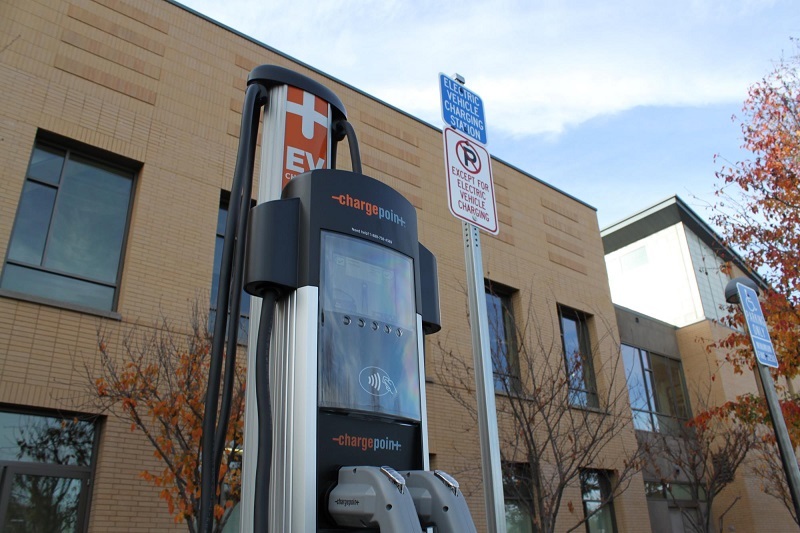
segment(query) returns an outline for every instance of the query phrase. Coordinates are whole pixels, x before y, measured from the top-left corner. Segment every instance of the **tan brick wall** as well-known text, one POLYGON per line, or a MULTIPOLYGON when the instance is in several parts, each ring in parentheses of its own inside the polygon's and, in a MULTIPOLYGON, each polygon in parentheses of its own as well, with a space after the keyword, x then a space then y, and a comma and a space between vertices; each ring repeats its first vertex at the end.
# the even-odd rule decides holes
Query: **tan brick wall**
MULTIPOLYGON (((725 353, 719 350, 707 351, 707 346, 728 336, 731 330, 708 319, 677 330, 678 343, 692 405, 693 413, 697 414, 705 405, 709 407, 718 406, 743 394, 749 393, 758 394, 755 372, 735 373, 733 367, 725 361, 725 353)), ((727 508, 732 507, 724 516, 724 527, 737 531, 763 531, 765 527, 762 517, 769 516, 769 531, 796 531, 797 527, 786 509, 780 502, 761 491, 761 482, 754 470, 756 466, 754 457, 749 456, 736 473, 736 480, 720 494, 715 502, 712 514, 714 523, 727 508)))
MULTIPOLYGON (((30 154, 38 129, 46 130, 144 163, 137 178, 118 306, 121 321, 0 296, 0 402, 51 408, 84 404, 84 366, 96 367, 96 328, 103 327, 113 338, 135 323, 150 324, 162 314, 177 324, 185 319, 190 302, 209 290, 219 192, 230 187, 236 155, 243 92, 248 71, 266 62, 286 66, 322 82, 340 96, 359 136, 365 173, 382 180, 405 195, 418 208, 420 239, 438 258, 444 330, 428 341, 428 372, 440 364, 437 339, 471 360, 466 305, 461 225, 447 212, 441 132, 428 126, 169 3, 158 0, 33 0, 0 4, 0 237, 0 252, 5 254, 30 154)), ((535 316, 544 326, 544 338, 557 346, 556 304, 564 304, 593 315, 592 332, 599 359, 613 361, 616 356, 616 328, 595 210, 497 161, 494 170, 501 235, 482 237, 485 274, 492 280, 517 289, 514 308, 518 316, 535 316)), ((177 530, 154 489, 139 478, 139 471, 157 464, 147 443, 111 416, 104 423, 91 511, 91 531, 143 531, 142 516, 152 531, 177 530)), ((469 489, 471 508, 481 530, 484 518, 476 431, 471 420, 437 383, 429 384, 430 447, 438 467, 455 472, 469 489)), ((650 531, 641 478, 635 478, 629 491, 615 503, 620 531, 650 531)), ((603 468, 620 468, 619 454, 635 445, 633 432, 625 429, 607 452, 603 468)), ((580 495, 576 486, 564 498, 580 510, 580 495)), ((625 387, 621 366, 612 370, 614 387, 625 387)), ((574 521, 564 507, 558 529, 565 530, 574 521)), ((610 374, 600 378, 601 386, 612 382, 610 374)))

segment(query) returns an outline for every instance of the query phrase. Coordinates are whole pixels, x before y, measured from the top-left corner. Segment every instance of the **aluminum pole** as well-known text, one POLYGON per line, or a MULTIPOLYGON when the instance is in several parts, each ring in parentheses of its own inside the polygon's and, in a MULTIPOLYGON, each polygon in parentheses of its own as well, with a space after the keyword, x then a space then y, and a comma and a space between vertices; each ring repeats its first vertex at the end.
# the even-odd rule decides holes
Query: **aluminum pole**
POLYGON ((779 401, 771 374, 766 366, 756 361, 758 373, 764 393, 768 409, 775 433, 782 464, 786 477, 796 517, 800 518, 800 470, 780 406, 779 401))
MULTIPOLYGON (((756 361, 757 371, 772 422, 781 459, 793 505, 796 518, 800 518, 800 470, 784 419, 771 374, 766 365, 761 364, 757 356, 756 361)), ((760 291, 755 282, 748 277, 744 276, 730 280, 725 289, 725 296, 727 303, 738 304, 743 315, 747 318, 747 314, 738 289, 739 284, 746 286, 758 295, 760 291)), ((748 318, 744 323, 745 334, 751 338, 751 344, 754 340, 749 328, 748 318)), ((756 349, 754 344, 753 348, 755 353, 756 349)))
POLYGON ((487 310, 486 306, 485 287, 479 229, 473 224, 462 222, 467 279, 472 345, 475 372, 478 414, 478 425, 480 438, 482 475, 488 533, 506 533, 505 512, 494 384, 487 310))

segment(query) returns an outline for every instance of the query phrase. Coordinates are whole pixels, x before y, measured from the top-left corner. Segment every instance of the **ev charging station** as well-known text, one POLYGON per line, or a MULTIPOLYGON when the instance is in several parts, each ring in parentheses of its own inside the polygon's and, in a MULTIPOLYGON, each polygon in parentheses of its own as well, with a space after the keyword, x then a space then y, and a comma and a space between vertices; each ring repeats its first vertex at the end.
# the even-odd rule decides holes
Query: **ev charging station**
MULTIPOLYGON (((248 208, 255 142, 258 123, 258 107, 265 104, 261 170, 257 204, 237 222, 229 280, 220 279, 220 287, 230 287, 232 310, 242 287, 255 297, 251 309, 240 531, 250 533, 371 531, 406 532, 432 527, 441 533, 476 531, 457 481, 442 471, 429 472, 424 363, 424 335, 437 332, 440 327, 436 258, 418 240, 416 211, 411 203, 389 186, 362 174, 355 134, 340 100, 327 87, 282 67, 260 66, 249 75, 235 183, 245 184, 230 196, 248 208), (336 143, 347 136, 353 171, 335 169, 336 143)), ((207 518, 213 505, 213 489, 206 483, 201 514, 207 518)), ((210 378, 208 411, 217 411, 210 378)), ((222 408, 217 436, 227 423, 222 408)))

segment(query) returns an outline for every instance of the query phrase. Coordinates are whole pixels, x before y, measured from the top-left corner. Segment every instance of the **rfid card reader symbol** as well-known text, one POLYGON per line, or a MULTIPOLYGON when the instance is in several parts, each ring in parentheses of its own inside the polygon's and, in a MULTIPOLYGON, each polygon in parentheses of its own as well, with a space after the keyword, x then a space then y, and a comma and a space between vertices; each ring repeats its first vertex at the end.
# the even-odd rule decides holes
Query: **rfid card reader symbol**
POLYGON ((368 393, 375 396, 383 396, 387 394, 396 394, 398 390, 386 371, 378 367, 371 366, 363 368, 359 375, 359 383, 363 390, 368 393))

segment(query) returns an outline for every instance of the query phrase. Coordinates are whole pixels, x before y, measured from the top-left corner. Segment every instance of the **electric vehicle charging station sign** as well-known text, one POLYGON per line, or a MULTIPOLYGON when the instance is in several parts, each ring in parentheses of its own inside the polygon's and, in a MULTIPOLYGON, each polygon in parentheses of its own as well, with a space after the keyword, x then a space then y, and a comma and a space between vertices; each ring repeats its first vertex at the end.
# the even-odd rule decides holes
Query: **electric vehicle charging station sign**
POLYGON ((759 363, 765 366, 776 368, 779 366, 775 352, 766 324, 762 309, 755 290, 741 283, 737 283, 737 289, 742 309, 744 313, 748 329, 756 357, 759 363))
POLYGON ((444 138, 446 171, 449 209, 455 217, 474 225, 494 235, 500 233, 496 213, 496 204, 493 184, 490 155, 483 146, 471 140, 454 129, 446 126, 443 133, 444 138))
POLYGON ((487 144, 485 114, 482 99, 461 84, 441 72, 439 75, 442 104, 442 117, 445 123, 483 145, 487 144))

